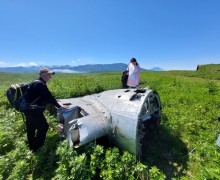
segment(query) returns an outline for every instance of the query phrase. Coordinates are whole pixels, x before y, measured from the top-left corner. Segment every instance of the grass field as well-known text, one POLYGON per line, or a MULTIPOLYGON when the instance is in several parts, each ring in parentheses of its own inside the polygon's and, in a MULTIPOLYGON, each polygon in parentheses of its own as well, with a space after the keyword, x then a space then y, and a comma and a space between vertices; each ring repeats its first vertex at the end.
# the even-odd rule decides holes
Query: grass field
MULTIPOLYGON (((162 105, 162 120, 158 131, 151 133, 147 136, 145 144, 146 148, 146 152, 141 160, 137 159, 129 153, 119 150, 117 147, 111 148, 91 143, 79 150, 75 150, 69 147, 67 142, 59 139, 56 129, 57 125, 55 116, 46 111, 45 114, 48 120, 50 127, 44 147, 38 153, 33 153, 29 151, 26 142, 25 128, 21 114, 16 113, 10 108, 4 93, 10 84, 30 81, 37 76, 33 74, 0 73, 0 143, 0 179, 197 179, 220 179, 220 148, 216 144, 217 137, 220 133, 220 122, 217 120, 220 115, 220 70, 219 65, 208 65, 206 66, 201 66, 198 71, 179 71, 145 72, 141 72, 141 82, 140 86, 156 89, 160 96, 162 105)), ((64 98, 77 97, 100 92, 111 89, 117 89, 121 87, 121 73, 108 73, 83 75, 67 74, 61 74, 57 73, 48 85, 52 93, 58 98, 64 98)))

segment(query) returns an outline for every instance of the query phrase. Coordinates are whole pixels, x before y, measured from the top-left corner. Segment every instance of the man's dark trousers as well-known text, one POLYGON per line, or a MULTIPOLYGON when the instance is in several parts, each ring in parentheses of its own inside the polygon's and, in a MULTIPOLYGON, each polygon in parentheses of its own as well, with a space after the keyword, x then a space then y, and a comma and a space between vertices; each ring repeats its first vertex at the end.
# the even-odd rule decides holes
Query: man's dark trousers
POLYGON ((27 138, 29 145, 30 150, 35 151, 36 151, 41 147, 43 146, 49 126, 44 115, 42 110, 27 110, 29 111, 25 112, 26 119, 27 137, 27 138))

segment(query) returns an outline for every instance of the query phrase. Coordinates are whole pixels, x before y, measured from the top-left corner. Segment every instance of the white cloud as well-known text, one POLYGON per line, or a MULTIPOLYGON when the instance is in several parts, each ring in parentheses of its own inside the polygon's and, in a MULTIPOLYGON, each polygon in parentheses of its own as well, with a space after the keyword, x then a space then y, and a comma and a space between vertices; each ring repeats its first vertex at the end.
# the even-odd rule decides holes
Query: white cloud
POLYGON ((69 73, 85 73, 80 71, 75 71, 67 69, 54 69, 52 70, 56 72, 69 73))
POLYGON ((38 63, 34 62, 28 62, 26 63, 20 63, 14 66, 17 66, 28 67, 31 66, 38 66, 38 63))
POLYGON ((7 64, 4 62, 0 61, 0 67, 5 67, 7 64))
POLYGON ((75 59, 77 60, 72 60, 72 63, 75 64, 80 62, 82 60, 78 59, 75 59))
POLYGON ((0 67, 16 67, 20 66, 25 67, 35 66, 39 66, 39 63, 35 62, 22 62, 17 64, 13 63, 9 63, 2 61, 0 61, 0 67))

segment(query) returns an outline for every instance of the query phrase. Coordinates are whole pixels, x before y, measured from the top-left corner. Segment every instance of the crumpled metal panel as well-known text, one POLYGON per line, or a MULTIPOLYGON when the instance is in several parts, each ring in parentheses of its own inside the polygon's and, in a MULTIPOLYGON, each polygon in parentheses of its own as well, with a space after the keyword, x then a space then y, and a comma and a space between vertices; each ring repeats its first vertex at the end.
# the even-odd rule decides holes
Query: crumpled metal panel
POLYGON ((70 145, 75 146, 83 145, 91 141, 99 138, 107 134, 108 134, 110 121, 110 115, 107 109, 94 98, 93 97, 85 96, 86 97, 79 98, 75 98, 59 100, 60 101, 64 104, 70 104, 69 109, 63 109, 61 108, 57 110, 57 116, 58 122, 62 122, 63 118, 64 120, 64 128, 63 130, 64 136, 68 138, 70 145), (79 134, 77 138, 73 135, 79 134), (78 111, 74 113, 73 112, 73 111, 78 111), (73 143, 76 142, 76 144, 73 143))
POLYGON ((78 98, 64 99, 59 100, 64 104, 70 104, 70 110, 59 109, 57 115, 59 122, 64 122, 64 134, 69 140, 70 145, 77 147, 106 135, 110 138, 112 142, 120 148, 128 151, 138 156, 141 156, 141 140, 144 136, 144 123, 147 121, 160 121, 161 115, 161 108, 159 95, 154 91, 147 88, 140 89, 120 89, 105 91, 101 93, 86 96, 78 98))

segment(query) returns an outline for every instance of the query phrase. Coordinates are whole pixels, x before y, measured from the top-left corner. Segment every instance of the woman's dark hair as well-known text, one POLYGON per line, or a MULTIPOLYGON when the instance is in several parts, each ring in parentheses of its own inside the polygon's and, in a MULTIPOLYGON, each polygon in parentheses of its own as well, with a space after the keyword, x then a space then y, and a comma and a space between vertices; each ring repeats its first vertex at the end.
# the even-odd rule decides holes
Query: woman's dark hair
POLYGON ((130 62, 136 62, 138 61, 134 58, 132 58, 131 57, 130 62))
POLYGON ((136 62, 136 65, 138 65, 137 60, 135 58, 131 58, 130 61, 131 62, 136 62))

